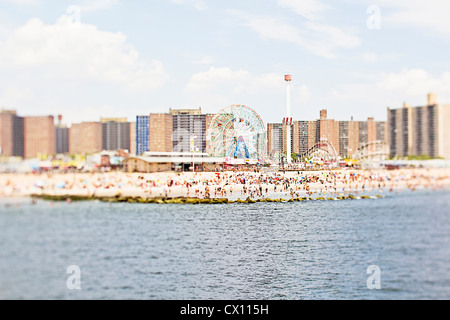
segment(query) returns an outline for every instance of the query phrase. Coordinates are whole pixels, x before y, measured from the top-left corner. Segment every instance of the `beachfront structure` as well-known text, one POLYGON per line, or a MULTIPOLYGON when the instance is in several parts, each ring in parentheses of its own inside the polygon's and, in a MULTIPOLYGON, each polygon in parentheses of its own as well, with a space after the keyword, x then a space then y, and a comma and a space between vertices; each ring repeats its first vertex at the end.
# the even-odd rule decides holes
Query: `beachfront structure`
POLYGON ((24 157, 24 121, 23 117, 18 117, 15 110, 7 110, 3 109, 0 113, 0 156, 5 156, 24 157))
POLYGON ((79 124, 73 124, 69 131, 69 152, 72 154, 90 154, 97 153, 102 151, 102 122, 83 122, 79 124))
POLYGON ((24 118, 24 158, 35 158, 39 155, 51 155, 56 154, 56 130, 53 116, 29 116, 24 118))
POLYGON ((388 139, 391 158, 397 157, 420 156, 425 155, 434 158, 443 157, 441 158, 450 159, 450 105, 445 105, 437 103, 437 95, 433 93, 429 93, 426 106, 411 107, 411 105, 404 103, 403 108, 395 109, 388 108, 388 139))
POLYGON ((206 153, 173 152, 172 152, 146 152, 141 155, 134 157, 130 157, 124 160, 124 167, 126 172, 152 173, 156 172, 179 171, 192 171, 194 165, 194 171, 213 171, 221 167, 225 162, 225 158, 215 158, 211 157, 206 153))
POLYGON ((125 119, 109 119, 101 118, 102 128, 102 150, 110 151, 119 150, 130 150, 130 124, 125 117, 125 119))
MULTIPOLYGON (((378 141, 381 143, 387 143, 386 127, 386 123, 382 121, 375 121, 374 118, 370 118, 366 121, 354 121, 353 118, 349 121, 340 121, 328 118, 328 113, 325 109, 320 111, 320 118, 314 121, 296 120, 292 121, 291 129, 292 152, 300 155, 304 154, 322 140, 332 144, 334 149, 342 158, 351 158, 360 148, 378 141)), ((290 124, 284 123, 269 123, 267 127, 268 144, 267 147, 269 157, 278 160, 277 156, 281 153, 285 154, 288 150, 286 142, 287 128, 290 124)))

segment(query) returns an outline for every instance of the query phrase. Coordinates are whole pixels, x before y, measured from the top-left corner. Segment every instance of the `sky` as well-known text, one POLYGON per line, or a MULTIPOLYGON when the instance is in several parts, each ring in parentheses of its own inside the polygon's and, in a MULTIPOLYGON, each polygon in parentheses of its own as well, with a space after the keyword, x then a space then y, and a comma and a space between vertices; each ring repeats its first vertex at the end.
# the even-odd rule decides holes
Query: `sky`
POLYGON ((86 121, 97 121, 102 117, 126 117, 132 122, 137 115, 146 115, 153 112, 168 112, 170 108, 202 108, 203 113, 215 113, 231 105, 246 105, 255 110, 265 123, 281 122, 286 113, 286 91, 285 74, 292 74, 292 116, 298 120, 316 120, 321 109, 327 109, 329 118, 340 120, 366 120, 369 116, 383 122, 387 117, 387 107, 398 108, 405 102, 415 106, 425 105, 427 92, 436 92, 439 103, 450 104, 450 2, 445 0, 418 1, 354 0, 329 1, 321 0, 152 0, 148 1, 126 0, 0 0, 0 108, 17 110, 19 115, 63 115, 63 121, 68 124, 86 121))

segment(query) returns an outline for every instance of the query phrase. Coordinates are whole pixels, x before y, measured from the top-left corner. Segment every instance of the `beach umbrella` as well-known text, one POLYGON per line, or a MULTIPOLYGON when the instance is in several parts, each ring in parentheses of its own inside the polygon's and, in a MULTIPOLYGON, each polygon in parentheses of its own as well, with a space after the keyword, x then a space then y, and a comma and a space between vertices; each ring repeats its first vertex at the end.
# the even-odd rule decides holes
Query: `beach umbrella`
POLYGON ((61 189, 66 187, 66 183, 65 182, 61 182, 61 183, 56 184, 56 187, 61 189))
POLYGON ((35 187, 42 188, 46 185, 45 184, 42 180, 37 180, 35 183, 35 187))

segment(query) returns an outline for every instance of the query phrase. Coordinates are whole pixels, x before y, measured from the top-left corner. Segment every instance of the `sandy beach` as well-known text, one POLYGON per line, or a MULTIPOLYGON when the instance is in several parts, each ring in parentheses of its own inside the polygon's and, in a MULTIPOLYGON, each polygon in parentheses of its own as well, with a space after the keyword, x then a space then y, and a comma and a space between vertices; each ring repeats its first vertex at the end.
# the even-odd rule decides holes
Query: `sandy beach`
POLYGON ((155 198, 159 197, 168 198, 186 197, 203 199, 208 198, 217 198, 240 199, 282 198, 287 199, 315 195, 319 196, 332 195, 358 195, 388 192, 408 189, 412 190, 423 189, 450 189, 450 169, 402 169, 393 171, 381 170, 366 171, 362 170, 283 172, 261 173, 257 172, 165 173, 146 174, 118 172, 101 173, 31 174, 0 174, 0 197, 26 197, 36 194, 42 194, 60 196, 64 195, 98 197, 113 197, 118 195, 128 197, 155 198))

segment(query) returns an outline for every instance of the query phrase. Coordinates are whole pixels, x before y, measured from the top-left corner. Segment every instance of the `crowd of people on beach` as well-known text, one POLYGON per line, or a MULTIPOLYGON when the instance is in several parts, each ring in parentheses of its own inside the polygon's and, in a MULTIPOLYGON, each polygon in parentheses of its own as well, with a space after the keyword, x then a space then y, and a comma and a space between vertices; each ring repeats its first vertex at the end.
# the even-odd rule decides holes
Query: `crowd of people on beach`
POLYGON ((94 196, 100 193, 104 194, 127 193, 150 197, 167 197, 224 198, 230 197, 247 198, 262 198, 276 195, 294 198, 303 195, 309 196, 313 194, 355 194, 376 191, 394 191, 402 188, 413 190, 420 188, 442 188, 450 186, 450 176, 449 169, 434 170, 418 169, 416 170, 397 170, 393 171, 379 170, 368 171, 358 170, 303 172, 220 172, 136 174, 120 172, 85 174, 45 174, 17 176, 13 175, 0 175, 0 196, 27 195, 38 193, 62 193, 73 194, 82 193, 94 196))

